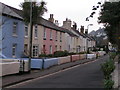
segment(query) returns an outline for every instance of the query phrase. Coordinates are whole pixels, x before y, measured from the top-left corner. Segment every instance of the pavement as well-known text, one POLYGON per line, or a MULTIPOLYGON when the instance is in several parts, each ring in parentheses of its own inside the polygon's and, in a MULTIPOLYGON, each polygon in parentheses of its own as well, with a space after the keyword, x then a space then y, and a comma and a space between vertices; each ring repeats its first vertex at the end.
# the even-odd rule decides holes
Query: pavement
POLYGON ((114 80, 114 88, 118 88, 120 90, 120 63, 118 63, 118 55, 115 59, 115 67, 116 67, 112 75, 112 79, 114 80))
MULTIPOLYGON (((16 74, 5 76, 2 77, 2 88, 4 88, 8 86, 16 84, 22 82, 29 80, 31 80, 42 76, 57 72, 58 71, 71 67, 77 65, 82 64, 96 60, 98 60, 96 59, 91 59, 93 60, 87 59, 89 60, 86 59, 84 60, 80 60, 73 62, 67 63, 60 65, 54 66, 47 69, 41 70, 31 70, 31 72, 30 73, 16 74)), ((97 58, 99 59, 102 58, 101 56, 100 58, 97 58)))
POLYGON ((118 65, 118 86, 119 90, 120 90, 120 62, 118 65))

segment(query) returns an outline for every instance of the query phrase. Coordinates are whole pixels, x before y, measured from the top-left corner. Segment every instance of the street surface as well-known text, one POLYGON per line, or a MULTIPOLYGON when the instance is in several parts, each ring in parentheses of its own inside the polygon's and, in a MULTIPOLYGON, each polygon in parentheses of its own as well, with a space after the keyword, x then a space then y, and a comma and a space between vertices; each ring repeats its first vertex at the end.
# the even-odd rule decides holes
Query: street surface
POLYGON ((102 73, 100 64, 101 64, 107 60, 108 60, 108 55, 107 55, 103 57, 98 60, 94 61, 84 64, 79 65, 62 71, 58 73, 51 75, 46 76, 48 77, 39 78, 29 81, 14 85, 10 87, 7 88, 103 88, 103 73, 102 73))

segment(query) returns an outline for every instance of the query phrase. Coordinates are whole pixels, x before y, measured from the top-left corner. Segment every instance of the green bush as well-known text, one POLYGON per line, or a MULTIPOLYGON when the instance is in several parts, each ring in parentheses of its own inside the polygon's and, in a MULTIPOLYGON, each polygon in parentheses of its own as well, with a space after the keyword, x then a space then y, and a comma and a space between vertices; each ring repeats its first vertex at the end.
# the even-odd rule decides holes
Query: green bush
POLYGON ((112 90, 114 83, 115 82, 111 79, 105 79, 104 82, 104 88, 107 90, 112 90))
POLYGON ((102 63, 101 68, 104 74, 105 78, 106 79, 107 79, 111 78, 111 74, 114 70, 115 68, 114 61, 113 60, 110 60, 106 61, 103 65, 102 63))
POLYGON ((78 54, 86 54, 86 52, 81 52, 78 54))
POLYGON ((114 59, 116 56, 117 55, 116 52, 110 52, 109 56, 110 54, 110 59, 114 59))
POLYGON ((54 57, 59 57, 68 56, 68 51, 64 50, 66 51, 58 51, 54 52, 54 57))
POLYGON ((53 54, 49 54, 47 55, 45 56, 47 57, 54 57, 53 54))
POLYGON ((39 57, 47 57, 47 55, 45 54, 40 54, 39 57))
POLYGON ((71 55, 75 55, 77 53, 71 52, 67 54, 71 55))

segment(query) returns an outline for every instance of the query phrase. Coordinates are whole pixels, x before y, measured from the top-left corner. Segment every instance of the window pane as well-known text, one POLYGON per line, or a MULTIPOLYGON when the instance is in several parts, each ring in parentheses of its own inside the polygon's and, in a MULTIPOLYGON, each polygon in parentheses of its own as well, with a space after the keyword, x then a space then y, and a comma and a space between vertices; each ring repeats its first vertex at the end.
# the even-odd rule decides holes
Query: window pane
POLYGON ((33 56, 38 56, 38 46, 36 45, 37 46, 33 46, 33 56))
POLYGON ((25 36, 28 36, 28 26, 25 26, 25 36))
POLYGON ((16 36, 17 32, 17 22, 13 22, 13 34, 15 34, 16 36))
POLYGON ((16 48, 17 44, 13 44, 12 51, 12 55, 15 56, 16 52, 16 48))
POLYGON ((38 27, 39 26, 35 25, 35 37, 38 37, 38 27))

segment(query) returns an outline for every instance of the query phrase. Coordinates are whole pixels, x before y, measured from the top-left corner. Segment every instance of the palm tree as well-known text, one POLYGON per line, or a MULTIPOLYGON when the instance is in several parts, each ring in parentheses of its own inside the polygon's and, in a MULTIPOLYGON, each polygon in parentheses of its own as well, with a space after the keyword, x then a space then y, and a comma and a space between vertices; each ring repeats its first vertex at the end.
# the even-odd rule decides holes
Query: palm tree
POLYGON ((46 2, 42 1, 40 3, 34 2, 26 2, 26 0, 23 1, 25 2, 21 4, 22 9, 23 11, 23 15, 25 23, 28 24, 30 23, 30 41, 29 46, 30 44, 29 49, 29 71, 30 73, 30 69, 31 65, 30 67, 31 63, 32 51, 32 40, 33 34, 32 36, 33 32, 32 34, 33 30, 33 26, 36 24, 39 17, 43 17, 42 16, 46 11, 47 13, 46 2))

